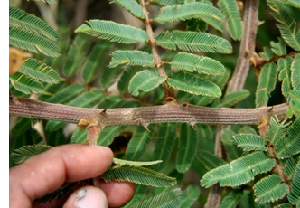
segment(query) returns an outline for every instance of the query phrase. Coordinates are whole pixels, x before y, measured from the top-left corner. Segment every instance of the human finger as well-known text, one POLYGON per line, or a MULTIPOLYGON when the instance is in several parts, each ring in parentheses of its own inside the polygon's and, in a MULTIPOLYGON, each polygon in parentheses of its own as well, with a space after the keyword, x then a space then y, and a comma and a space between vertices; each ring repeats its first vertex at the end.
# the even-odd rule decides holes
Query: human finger
POLYGON ((95 177, 104 173, 112 163, 113 155, 112 151, 108 148, 104 147, 98 147, 78 145, 65 145, 67 146, 56 147, 37 156, 35 156, 26 161, 21 165, 10 169, 10 207, 32 207, 32 202, 37 199, 56 190, 61 187, 64 183, 68 183, 95 177))

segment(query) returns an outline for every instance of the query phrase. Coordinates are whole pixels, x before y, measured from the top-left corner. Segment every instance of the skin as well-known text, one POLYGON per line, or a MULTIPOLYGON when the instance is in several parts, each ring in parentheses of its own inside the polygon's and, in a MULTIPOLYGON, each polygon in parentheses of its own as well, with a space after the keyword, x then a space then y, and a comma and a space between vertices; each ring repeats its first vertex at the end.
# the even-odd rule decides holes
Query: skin
MULTIPOLYGON (((82 180, 95 177, 104 173, 109 168, 112 163, 113 157, 113 153, 109 148, 96 146, 72 145, 64 145, 66 146, 56 147, 51 149, 37 156, 32 157, 26 161, 21 165, 11 168, 9 172, 9 200, 11 208, 52 207, 61 207, 62 203, 66 202, 62 207, 73 207, 76 191, 67 199, 58 202, 54 200, 50 203, 38 204, 33 205, 33 201, 60 188, 63 184, 82 180)), ((108 207, 119 207, 124 205, 130 201, 134 195, 135 191, 135 187, 134 184, 126 183, 119 183, 115 182, 109 183, 100 182, 99 189, 95 187, 86 187, 88 190, 93 189, 102 193, 104 192, 108 200, 108 207)))

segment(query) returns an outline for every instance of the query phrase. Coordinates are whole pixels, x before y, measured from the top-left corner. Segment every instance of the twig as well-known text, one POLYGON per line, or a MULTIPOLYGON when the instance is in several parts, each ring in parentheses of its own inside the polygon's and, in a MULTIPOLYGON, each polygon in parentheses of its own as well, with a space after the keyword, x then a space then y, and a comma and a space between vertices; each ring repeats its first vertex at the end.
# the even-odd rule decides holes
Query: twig
POLYGON ((258 68, 259 67, 263 66, 268 63, 272 62, 276 62, 280 59, 283 58, 283 59, 287 57, 289 57, 294 58, 296 54, 300 53, 300 52, 290 52, 290 53, 282 55, 283 56, 277 56, 268 61, 262 60, 264 61, 260 61, 254 66, 258 68))
POLYGON ((259 0, 247 0, 245 7, 245 12, 243 20, 244 25, 243 28, 243 34, 240 45, 239 52, 239 56, 237 64, 233 75, 228 85, 227 91, 226 93, 242 90, 248 74, 249 66, 249 61, 253 54, 255 50, 255 46, 256 38, 258 23, 258 4, 259 0))
MULTIPOLYGON (((248 74, 249 68, 249 62, 251 57, 255 50, 255 44, 258 22, 258 0, 247 0, 246 3, 246 7, 244 16, 243 21, 244 26, 243 29, 243 34, 240 45, 239 52, 239 56, 237 64, 234 73, 231 78, 228 85, 226 93, 227 94, 234 91, 238 91, 243 89, 248 74)), ((219 207, 220 201, 221 188, 219 184, 215 184, 210 191, 209 198, 205 206, 211 205, 210 207, 216 208, 219 207)), ((225 128, 229 128, 229 126, 218 126, 217 131, 215 143, 215 155, 222 158, 221 145, 221 131, 225 128)))
MULTIPOLYGON (((164 70, 164 64, 161 60, 159 53, 156 47, 155 38, 153 30, 151 24, 152 21, 149 18, 146 8, 145 0, 141 0, 140 3, 141 6, 144 14, 145 16, 145 22, 146 32, 148 35, 150 39, 150 41, 149 43, 152 50, 153 55, 155 59, 155 66, 157 67, 160 77, 164 77, 167 78, 167 76, 164 70)), ((173 90, 168 84, 166 81, 163 83, 164 93, 165 99, 172 98, 176 99, 175 98, 175 94, 173 90)))
MULTIPOLYGON (((267 112, 273 116, 277 115, 278 119, 282 119, 286 117, 285 112, 290 108, 287 103, 274 106, 275 107, 265 107, 257 109, 247 109, 213 108, 182 104, 172 101, 164 105, 148 107, 117 109, 107 109, 105 112, 105 119, 101 119, 101 123, 106 126, 138 125, 154 123, 177 122, 186 122, 192 124, 199 123, 203 124, 224 125, 258 125, 267 112), (272 112, 268 112, 271 108, 272 112)), ((91 120, 97 117, 99 113, 103 112, 103 109, 87 109, 43 102, 35 100, 23 98, 15 98, 13 97, 9 99, 9 111, 10 115, 21 117, 57 120, 72 123, 78 124, 81 119, 91 120)))

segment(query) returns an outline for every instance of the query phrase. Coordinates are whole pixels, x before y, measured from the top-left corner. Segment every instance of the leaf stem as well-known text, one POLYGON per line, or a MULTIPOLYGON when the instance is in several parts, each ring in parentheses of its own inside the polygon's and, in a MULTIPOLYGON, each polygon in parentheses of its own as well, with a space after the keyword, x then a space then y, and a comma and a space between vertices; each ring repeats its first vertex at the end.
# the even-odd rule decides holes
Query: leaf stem
MULTIPOLYGON (((164 77, 166 78, 168 77, 165 72, 164 69, 164 62, 162 61, 161 60, 159 53, 156 47, 155 38, 153 30, 151 24, 152 21, 149 19, 148 12, 146 9, 146 7, 145 0, 141 0, 140 3, 143 12, 145 16, 145 22, 146 32, 148 35, 150 39, 150 43, 149 43, 152 50, 153 55, 155 59, 155 66, 157 67, 160 77, 164 77)), ((165 99, 170 98, 176 99, 175 98, 175 94, 173 90, 168 84, 165 80, 163 84, 164 91, 164 95, 165 99)))

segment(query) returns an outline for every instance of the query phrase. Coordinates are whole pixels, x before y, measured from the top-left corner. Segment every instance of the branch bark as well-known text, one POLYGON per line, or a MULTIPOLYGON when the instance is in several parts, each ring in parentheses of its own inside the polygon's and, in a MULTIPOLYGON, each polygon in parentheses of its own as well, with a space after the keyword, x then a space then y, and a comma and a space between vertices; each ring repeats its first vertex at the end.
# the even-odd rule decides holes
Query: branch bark
POLYGON ((9 114, 15 116, 29 118, 48 119, 62 121, 72 123, 79 123, 80 119, 84 119, 91 120, 97 118, 98 114, 102 113, 101 125, 107 127, 111 126, 134 125, 146 125, 152 123, 179 122, 186 122, 192 125, 196 123, 220 125, 258 125, 263 117, 267 114, 273 116, 277 115, 279 119, 284 119, 286 110, 290 108, 287 103, 274 106, 275 107, 265 107, 257 109, 236 109, 222 108, 220 109, 182 104, 172 101, 164 105, 149 107, 118 109, 87 109, 67 106, 65 105, 48 103, 30 99, 22 98, 15 98, 13 97, 9 99, 9 114))

